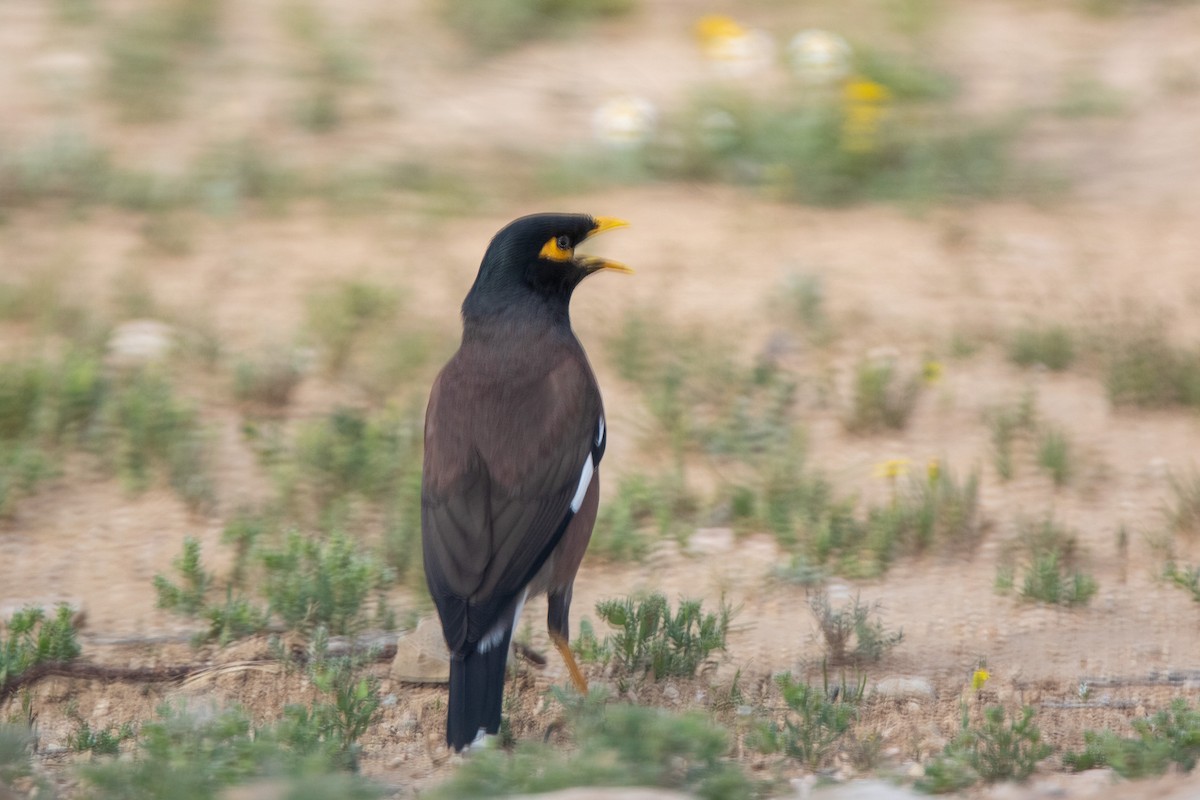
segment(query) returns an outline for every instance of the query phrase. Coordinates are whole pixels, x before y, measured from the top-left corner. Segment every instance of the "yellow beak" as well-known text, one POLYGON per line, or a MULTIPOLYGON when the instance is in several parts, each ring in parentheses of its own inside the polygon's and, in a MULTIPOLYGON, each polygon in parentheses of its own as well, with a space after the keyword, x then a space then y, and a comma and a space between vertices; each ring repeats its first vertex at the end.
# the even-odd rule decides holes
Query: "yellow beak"
MULTIPOLYGON (((594 256, 580 256, 576 260, 586 268, 589 273, 605 269, 630 274, 634 273, 633 269, 622 263, 594 256)), ((628 226, 628 221, 611 217, 593 217, 595 224, 589 233, 588 238, 610 230, 628 226)))

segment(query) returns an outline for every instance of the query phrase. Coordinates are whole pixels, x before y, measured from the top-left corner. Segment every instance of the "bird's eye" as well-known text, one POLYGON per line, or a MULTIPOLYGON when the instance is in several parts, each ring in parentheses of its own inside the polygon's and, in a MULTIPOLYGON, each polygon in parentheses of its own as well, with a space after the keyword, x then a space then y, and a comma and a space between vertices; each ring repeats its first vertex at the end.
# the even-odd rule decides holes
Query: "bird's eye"
POLYGON ((560 235, 557 239, 556 245, 562 250, 571 250, 571 243, 569 237, 565 235, 560 235))

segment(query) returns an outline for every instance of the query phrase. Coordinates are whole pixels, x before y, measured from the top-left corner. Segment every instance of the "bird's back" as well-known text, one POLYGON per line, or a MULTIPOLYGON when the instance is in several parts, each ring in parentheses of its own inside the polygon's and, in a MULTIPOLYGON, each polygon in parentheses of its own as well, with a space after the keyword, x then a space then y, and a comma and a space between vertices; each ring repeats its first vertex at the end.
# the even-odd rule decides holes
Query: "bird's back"
POLYGON ((442 615, 448 645, 462 647, 477 641, 524 586, 552 549, 577 487, 581 469, 594 443, 595 429, 602 412, 598 390, 587 359, 574 336, 526 335, 514 350, 512 337, 500 349, 490 340, 466 340, 435 381, 426 417, 426 448, 422 493, 422 524, 427 573, 431 575, 431 591, 442 615))

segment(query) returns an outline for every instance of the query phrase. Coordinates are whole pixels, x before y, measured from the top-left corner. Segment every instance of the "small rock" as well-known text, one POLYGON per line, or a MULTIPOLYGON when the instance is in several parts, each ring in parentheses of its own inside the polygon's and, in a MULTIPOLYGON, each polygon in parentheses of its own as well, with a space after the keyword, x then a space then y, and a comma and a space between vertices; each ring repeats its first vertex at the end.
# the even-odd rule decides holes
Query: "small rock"
POLYGON ((873 688, 874 693, 892 699, 934 699, 935 693, 932 684, 924 678, 905 676, 889 676, 878 681, 873 688))
POLYGON ((812 800, 907 800, 926 797, 906 787, 892 785, 883 781, 870 779, 862 779, 849 781, 835 786, 819 787, 811 793, 812 800))
POLYGON ((450 655, 446 647, 440 623, 436 618, 425 618, 419 622, 415 630, 401 637, 398 642, 396 654, 391 665, 390 676, 396 680, 415 683, 447 683, 449 679, 449 669, 450 655))
POLYGON ((140 319, 123 322, 115 328, 108 341, 106 362, 113 368, 130 368, 143 366, 165 360, 170 354, 174 344, 174 332, 171 326, 161 321, 148 319, 140 319))
POLYGON ((686 542, 685 552, 691 555, 711 555, 731 552, 735 547, 735 536, 733 530, 729 528, 702 528, 693 532, 686 542))
POLYGON ((678 700, 680 695, 679 689, 673 683, 668 683, 663 690, 663 696, 664 698, 673 702, 678 700))

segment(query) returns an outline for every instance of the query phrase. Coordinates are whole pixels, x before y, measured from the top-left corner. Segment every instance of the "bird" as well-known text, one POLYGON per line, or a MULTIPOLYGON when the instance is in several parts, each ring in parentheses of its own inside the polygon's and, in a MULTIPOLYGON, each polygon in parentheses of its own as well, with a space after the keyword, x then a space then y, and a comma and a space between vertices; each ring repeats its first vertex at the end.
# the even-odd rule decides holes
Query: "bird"
POLYGON ((473 284, 462 304, 461 345, 435 378, 426 410, 421 498, 422 549, 427 584, 439 616, 450 659, 446 743, 458 752, 500 729, 507 654, 522 607, 529 596, 547 594, 549 634, 577 689, 586 695, 588 685, 569 648, 569 612, 574 580, 591 536, 599 501, 599 469, 608 434, 598 382, 570 322, 572 292, 587 277, 601 271, 633 272, 621 262, 575 253, 575 247, 594 235, 627 225, 624 220, 583 214, 543 213, 520 217, 502 228, 488 245, 473 284))

